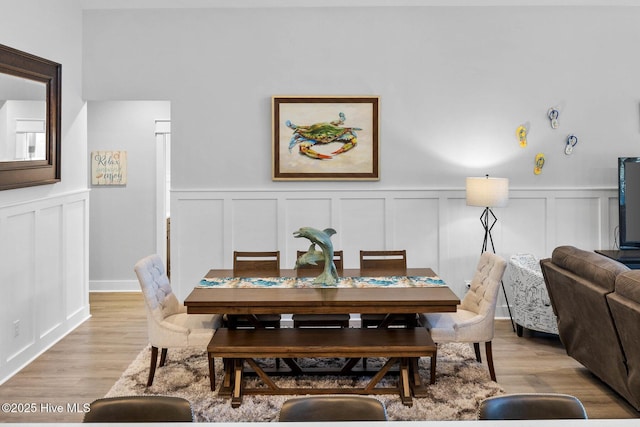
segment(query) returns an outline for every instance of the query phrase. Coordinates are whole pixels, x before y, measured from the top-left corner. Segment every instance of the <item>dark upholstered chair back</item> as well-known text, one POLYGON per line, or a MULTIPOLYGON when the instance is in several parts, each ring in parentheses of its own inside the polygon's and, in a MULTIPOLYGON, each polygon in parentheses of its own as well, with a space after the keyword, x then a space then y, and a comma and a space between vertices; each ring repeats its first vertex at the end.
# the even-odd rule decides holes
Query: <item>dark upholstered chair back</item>
POLYGON ((150 422, 193 422, 193 414, 190 402, 180 397, 158 396, 124 396, 98 399, 90 404, 90 411, 85 414, 83 423, 100 423, 104 422, 115 423, 150 422))
POLYGON ((493 397, 483 400, 479 406, 478 417, 479 420, 521 420, 544 419, 587 419, 587 415, 584 407, 576 397, 564 394, 557 394, 545 393, 537 394, 513 394, 493 397))
POLYGON ((347 396, 315 396, 296 398, 285 401, 281 409, 279 417, 279 422, 329 421, 387 421, 386 410, 381 401, 371 397, 345 395, 347 396))

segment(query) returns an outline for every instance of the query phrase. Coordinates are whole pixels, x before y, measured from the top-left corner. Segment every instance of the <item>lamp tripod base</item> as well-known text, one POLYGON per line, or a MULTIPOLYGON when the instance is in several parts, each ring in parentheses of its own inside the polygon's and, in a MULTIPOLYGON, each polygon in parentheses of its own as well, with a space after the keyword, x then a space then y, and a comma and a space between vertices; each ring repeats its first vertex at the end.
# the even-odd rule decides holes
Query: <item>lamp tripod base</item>
MULTIPOLYGON (((491 233, 492 230, 497 221, 497 218, 490 208, 486 207, 480 217, 480 221, 485 231, 481 254, 489 250, 489 243, 491 246, 491 250, 494 254, 496 253, 493 240, 491 233)), ((516 329, 507 295, 503 280, 501 280, 501 285, 508 311, 513 331, 516 332, 516 329)))

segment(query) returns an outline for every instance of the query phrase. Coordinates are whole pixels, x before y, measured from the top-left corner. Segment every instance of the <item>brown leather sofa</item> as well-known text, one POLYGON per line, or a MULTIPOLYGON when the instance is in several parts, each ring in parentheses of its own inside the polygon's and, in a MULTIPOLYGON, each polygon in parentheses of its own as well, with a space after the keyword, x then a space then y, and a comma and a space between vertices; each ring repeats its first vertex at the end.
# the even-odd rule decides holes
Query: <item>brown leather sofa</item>
POLYGON ((594 252, 582 250, 571 246, 560 246, 554 250, 551 257, 540 261, 543 274, 554 312, 557 317, 559 336, 568 354, 583 365, 628 401, 636 410, 640 411, 640 334, 638 328, 640 324, 640 270, 631 270, 623 264, 594 252))

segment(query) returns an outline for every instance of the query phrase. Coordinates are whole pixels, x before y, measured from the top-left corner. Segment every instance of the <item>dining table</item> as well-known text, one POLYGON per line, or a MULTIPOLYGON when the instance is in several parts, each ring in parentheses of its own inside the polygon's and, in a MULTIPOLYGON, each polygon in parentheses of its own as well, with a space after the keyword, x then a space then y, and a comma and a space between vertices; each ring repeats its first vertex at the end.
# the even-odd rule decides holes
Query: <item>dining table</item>
MULTIPOLYGON (((183 302, 188 313, 199 314, 219 313, 229 316, 244 316, 252 319, 256 328, 262 328, 257 315, 266 314, 320 314, 343 313, 361 314, 368 313, 386 315, 378 327, 385 328, 391 324, 394 316, 405 316, 411 314, 441 312, 455 312, 460 299, 431 268, 408 268, 402 273, 380 269, 372 270, 344 269, 335 285, 314 284, 314 276, 294 269, 281 269, 276 276, 271 272, 254 271, 247 277, 235 277, 232 269, 210 269, 183 302)), ((411 395, 415 397, 426 396, 427 389, 416 374, 411 387, 411 395)), ((411 372, 417 372, 417 356, 410 360, 411 372)), ((231 384, 233 379, 225 377, 233 373, 226 370, 224 383, 231 384)))
POLYGON ((270 272, 253 272, 250 277, 235 277, 232 269, 210 269, 184 301, 188 313, 197 314, 223 313, 233 315, 282 314, 364 313, 381 314, 400 314, 434 312, 455 312, 460 301, 456 294, 439 278, 431 268, 408 268, 402 275, 382 269, 371 270, 343 269, 339 282, 335 285, 314 284, 312 276, 299 275, 298 270, 290 269, 281 269, 277 277, 270 272))

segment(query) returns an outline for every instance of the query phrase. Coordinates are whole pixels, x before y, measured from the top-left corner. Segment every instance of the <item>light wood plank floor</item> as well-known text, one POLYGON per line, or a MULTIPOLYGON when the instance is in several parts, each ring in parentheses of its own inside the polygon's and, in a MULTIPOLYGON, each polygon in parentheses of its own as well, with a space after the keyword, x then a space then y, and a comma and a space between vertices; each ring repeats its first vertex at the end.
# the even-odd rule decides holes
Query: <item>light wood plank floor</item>
MULTIPOLYGON (((15 376, 0 386, 0 402, 35 403, 37 407, 36 413, 11 414, 0 412, 0 422, 80 422, 84 414, 67 410, 67 404, 81 406, 105 395, 129 364, 146 344, 146 319, 141 295, 136 293, 91 293, 90 298, 92 317, 15 376), (46 408, 61 404, 64 409, 61 413, 46 412, 42 407, 46 408)), ((544 334, 527 334, 520 338, 512 330, 509 320, 497 320, 496 325, 496 337, 493 343, 497 380, 507 393, 524 392, 552 392, 573 394, 583 402, 590 418, 634 418, 640 416, 632 407, 575 361, 567 356, 557 337, 544 334)), ((162 375, 161 369, 155 375, 162 375)))

